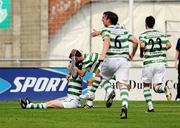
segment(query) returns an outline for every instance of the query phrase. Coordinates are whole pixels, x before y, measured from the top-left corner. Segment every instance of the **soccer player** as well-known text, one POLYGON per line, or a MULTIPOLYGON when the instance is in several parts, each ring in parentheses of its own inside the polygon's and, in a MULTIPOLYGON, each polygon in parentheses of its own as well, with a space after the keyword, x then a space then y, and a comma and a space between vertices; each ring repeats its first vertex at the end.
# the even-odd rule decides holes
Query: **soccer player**
POLYGON ((77 71, 82 78, 88 70, 89 71, 93 73, 93 77, 88 79, 87 83, 88 87, 87 94, 83 95, 81 95, 81 98, 86 99, 86 102, 84 108, 92 108, 93 106, 93 101, 95 97, 95 93, 97 89, 101 83, 103 84, 106 91, 107 91, 107 90, 112 88, 108 82, 104 83, 106 82, 103 80, 101 80, 101 78, 99 74, 100 70, 100 64, 101 62, 99 61, 100 55, 98 53, 94 53, 84 54, 80 53, 77 49, 77 53, 79 53, 76 57, 75 55, 76 60, 78 63, 82 63, 82 70, 81 70, 77 68, 77 71))
MULTIPOLYGON (((118 16, 114 12, 108 11, 103 13, 102 21, 104 25, 104 27, 102 31, 101 30, 101 34, 103 41, 103 48, 101 53, 100 60, 104 60, 103 61, 101 68, 101 73, 102 78, 106 80, 105 83, 109 83, 109 81, 114 75, 116 80, 117 85, 120 89, 120 95, 122 99, 122 104, 120 118, 122 119, 126 119, 127 117, 128 101, 128 97, 129 93, 128 90, 129 86, 128 82, 129 78, 129 65, 128 60, 132 60, 136 52, 138 45, 138 40, 133 36, 125 29, 124 29, 119 25, 117 24, 118 20, 118 16), (129 54, 129 44, 132 43, 133 48, 131 54, 129 54)), ((115 94, 114 90, 107 90, 109 94, 107 99, 106 104, 107 107, 111 107, 115 94)))
POLYGON ((75 55, 78 55, 77 50, 72 49, 70 56, 71 62, 68 66, 70 71, 70 75, 67 75, 68 80, 69 78, 68 87, 67 98, 63 100, 58 100, 60 99, 53 100, 43 103, 31 103, 28 99, 22 100, 24 99, 20 99, 20 104, 23 109, 38 109, 55 108, 76 108, 80 107, 80 96, 82 92, 82 80, 80 76, 77 73, 75 68, 77 67, 77 68, 81 69, 82 67, 80 63, 75 63, 75 55))
POLYGON ((152 102, 152 98, 150 90, 150 86, 152 85, 153 82, 153 88, 156 93, 165 93, 168 101, 169 100, 170 100, 172 96, 168 86, 163 85, 163 79, 165 74, 166 66, 165 68, 166 62, 166 51, 171 48, 171 44, 164 34, 161 32, 155 29, 153 29, 155 24, 155 18, 152 16, 148 16, 145 20, 145 26, 147 30, 143 33, 141 34, 139 38, 140 42, 140 56, 143 57, 144 57, 144 67, 142 73, 142 78, 144 89, 143 93, 147 104, 147 112, 154 112, 154 108, 152 102))

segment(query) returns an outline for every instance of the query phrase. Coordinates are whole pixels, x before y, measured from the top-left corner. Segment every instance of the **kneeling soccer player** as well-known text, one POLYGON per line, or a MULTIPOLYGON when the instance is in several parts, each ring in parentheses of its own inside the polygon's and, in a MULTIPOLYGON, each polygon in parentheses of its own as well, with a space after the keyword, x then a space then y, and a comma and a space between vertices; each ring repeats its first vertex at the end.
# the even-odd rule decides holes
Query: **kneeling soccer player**
POLYGON ((79 64, 75 63, 75 59, 74 57, 76 53, 77 52, 72 50, 70 55, 69 58, 73 59, 69 65, 70 72, 70 76, 67 76, 68 80, 69 80, 68 87, 68 91, 67 98, 63 100, 59 100, 57 99, 49 101, 42 103, 31 103, 29 99, 20 99, 20 104, 23 109, 38 109, 55 108, 76 108, 80 107, 80 96, 82 92, 82 80, 80 76, 77 73, 75 69, 75 67, 79 68, 80 69, 82 68, 81 64, 79 64))

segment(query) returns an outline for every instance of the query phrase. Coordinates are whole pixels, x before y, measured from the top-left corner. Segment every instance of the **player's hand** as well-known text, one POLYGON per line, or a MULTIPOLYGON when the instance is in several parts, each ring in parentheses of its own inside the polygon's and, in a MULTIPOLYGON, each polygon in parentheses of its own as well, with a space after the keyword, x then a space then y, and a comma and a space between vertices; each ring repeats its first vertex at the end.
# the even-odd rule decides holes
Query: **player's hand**
POLYGON ((70 76, 70 74, 68 74, 67 76, 66 74, 66 79, 69 80, 70 76))
POLYGON ((72 64, 70 61, 67 67, 68 71, 69 69, 70 71, 72 64))
POLYGON ((72 58, 73 57, 74 57, 77 51, 76 49, 72 49, 71 54, 70 52, 72 58))
POLYGON ((93 28, 93 32, 91 32, 91 36, 94 37, 99 36, 101 32, 102 31, 98 31, 94 29, 93 28))

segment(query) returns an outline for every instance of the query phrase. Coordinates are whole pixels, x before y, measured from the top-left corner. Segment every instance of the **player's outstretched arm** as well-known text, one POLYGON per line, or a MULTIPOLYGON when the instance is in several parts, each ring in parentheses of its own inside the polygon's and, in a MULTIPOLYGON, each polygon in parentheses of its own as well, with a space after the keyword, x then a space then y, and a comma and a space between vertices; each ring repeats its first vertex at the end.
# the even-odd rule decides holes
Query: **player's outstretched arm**
POLYGON ((93 28, 93 32, 91 32, 91 36, 94 37, 99 36, 101 33, 102 32, 94 29, 93 28))

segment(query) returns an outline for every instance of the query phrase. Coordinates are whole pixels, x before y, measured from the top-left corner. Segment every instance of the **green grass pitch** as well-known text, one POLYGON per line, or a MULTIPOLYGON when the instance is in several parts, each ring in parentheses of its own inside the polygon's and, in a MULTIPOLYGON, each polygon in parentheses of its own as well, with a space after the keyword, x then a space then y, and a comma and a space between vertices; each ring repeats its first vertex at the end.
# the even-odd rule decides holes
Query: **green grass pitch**
POLYGON ((0 102, 0 128, 180 128, 180 102, 170 101, 172 102, 162 101, 154 101, 155 113, 146 113, 146 105, 144 101, 129 101, 128 119, 124 120, 120 119, 120 101, 114 101, 112 108, 105 108, 105 103, 102 101, 95 101, 95 108, 91 109, 85 109, 81 108, 75 109, 46 109, 42 110, 38 109, 34 110, 30 109, 26 110, 20 108, 18 102, 0 102))

